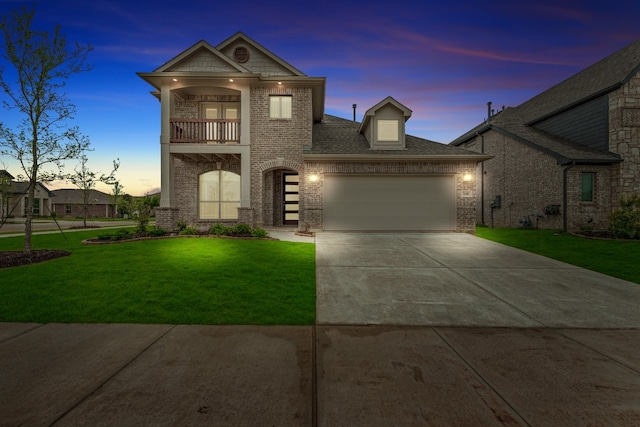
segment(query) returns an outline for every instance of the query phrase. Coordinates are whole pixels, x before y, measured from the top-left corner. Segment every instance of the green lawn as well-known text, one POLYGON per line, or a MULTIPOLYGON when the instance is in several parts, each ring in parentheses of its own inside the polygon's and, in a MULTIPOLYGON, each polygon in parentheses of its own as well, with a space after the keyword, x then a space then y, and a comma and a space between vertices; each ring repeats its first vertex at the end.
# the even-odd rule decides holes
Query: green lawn
MULTIPOLYGON (((242 240, 203 238, 183 238, 152 240, 106 245, 81 246, 80 241, 105 232, 98 230, 66 233, 67 241, 59 234, 33 236, 33 248, 64 249, 72 252, 71 256, 29 266, 0 269, 0 321, 19 322, 75 322, 199 324, 311 325, 315 319, 315 248, 314 244, 264 240, 242 240)), ((0 250, 21 250, 23 238, 0 238, 0 250)))
POLYGON ((479 237, 505 244, 549 257, 558 260, 633 282, 640 283, 640 269, 638 265, 640 258, 640 241, 608 240, 590 239, 550 230, 514 229, 493 229, 485 227, 477 227, 475 234, 479 237))

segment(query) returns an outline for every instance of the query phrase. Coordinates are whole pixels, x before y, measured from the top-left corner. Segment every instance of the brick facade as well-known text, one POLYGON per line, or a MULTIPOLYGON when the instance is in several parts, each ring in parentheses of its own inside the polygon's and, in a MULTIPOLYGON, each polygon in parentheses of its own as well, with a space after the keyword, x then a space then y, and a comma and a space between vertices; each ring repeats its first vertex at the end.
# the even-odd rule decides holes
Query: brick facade
MULTIPOLYGON (((64 204, 56 203, 52 209, 57 217, 82 217, 84 214, 84 206, 80 204, 64 204), (67 207, 69 207, 69 212, 67 212, 67 207)), ((115 217, 115 205, 94 204, 90 204, 87 208, 89 218, 110 218, 115 217)))
MULTIPOLYGON (((278 186, 278 175, 275 171, 287 170, 296 172, 300 175, 301 193, 305 190, 302 184, 304 182, 303 147, 311 144, 313 123, 312 114, 312 93, 310 88, 285 87, 279 88, 258 87, 251 90, 251 200, 255 215, 255 221, 258 226, 270 226, 279 225, 277 205, 274 195, 278 186), (270 119, 269 114, 270 95, 292 95, 292 119, 270 119)), ((300 202, 300 223, 304 222, 304 201, 300 202)))
POLYGON ((612 203, 618 207, 619 196, 628 196, 634 194, 640 194, 640 73, 638 73, 620 88, 609 95, 609 150, 619 154, 623 157, 624 161, 616 166, 612 179, 612 203))
POLYGON ((612 176, 615 166, 606 165, 598 166, 593 165, 559 166, 555 157, 544 153, 495 131, 488 131, 464 148, 481 153, 484 144, 484 153, 495 156, 477 167, 478 180, 477 197, 477 223, 498 228, 516 228, 525 226, 528 217, 531 226, 546 229, 564 229, 564 214, 567 214, 567 230, 578 230, 584 225, 593 224, 595 230, 605 230, 607 226, 607 218, 612 208, 610 193, 612 186, 612 176), (581 202, 581 173, 595 173, 594 202, 581 202), (500 207, 491 208, 491 203, 498 195, 502 197, 500 207), (566 173, 566 195, 567 207, 564 206, 564 185, 566 173))
POLYGON ((448 175, 457 177, 456 203, 458 231, 473 231, 475 223, 475 183, 461 178, 466 174, 475 175, 476 161, 414 162, 409 154, 406 161, 374 162, 305 162, 303 152, 312 146, 314 123, 323 117, 324 107, 317 101, 323 101, 325 90, 324 78, 307 76, 239 33, 215 48, 205 42, 200 42, 152 73, 142 73, 141 77, 155 86, 162 102, 161 121, 162 207, 157 210, 157 224, 168 230, 174 230, 178 221, 204 229, 218 220, 199 220, 199 178, 203 173, 215 170, 231 171, 241 176, 241 205, 236 222, 245 222, 254 227, 274 227, 284 223, 283 176, 289 172, 297 174, 299 181, 299 227, 323 228, 322 179, 312 183, 308 178, 312 173, 322 177, 323 173, 448 175), (232 147, 221 141, 212 140, 204 144, 171 141, 171 119, 201 119, 203 103, 233 103, 240 106, 240 143, 232 147), (270 115, 271 96, 291 96, 292 117, 273 119, 270 115), (206 79, 199 73, 197 81, 182 77, 167 79, 164 71, 190 73, 212 72, 206 79), (236 61, 238 68, 228 61, 236 61))

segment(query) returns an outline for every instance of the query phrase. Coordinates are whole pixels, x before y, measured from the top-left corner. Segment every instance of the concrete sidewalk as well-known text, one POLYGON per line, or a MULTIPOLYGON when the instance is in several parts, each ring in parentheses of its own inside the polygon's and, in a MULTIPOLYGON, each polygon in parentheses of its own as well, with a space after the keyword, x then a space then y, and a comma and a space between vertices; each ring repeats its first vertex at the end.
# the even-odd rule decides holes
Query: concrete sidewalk
POLYGON ((143 426, 147 425, 192 426, 226 425, 361 426, 420 425, 474 426, 529 425, 564 426, 640 424, 640 286, 466 235, 452 234, 372 234, 320 233, 316 236, 318 324, 298 327, 47 324, 0 323, 0 425, 94 425, 143 426))
POLYGON ((224 326, 5 324, 0 325, 0 425, 113 426, 208 426, 212 425, 371 426, 410 425, 485 426, 518 425, 571 426, 590 425, 637 425, 640 415, 640 330, 469 328, 376 326, 274 327, 224 326))

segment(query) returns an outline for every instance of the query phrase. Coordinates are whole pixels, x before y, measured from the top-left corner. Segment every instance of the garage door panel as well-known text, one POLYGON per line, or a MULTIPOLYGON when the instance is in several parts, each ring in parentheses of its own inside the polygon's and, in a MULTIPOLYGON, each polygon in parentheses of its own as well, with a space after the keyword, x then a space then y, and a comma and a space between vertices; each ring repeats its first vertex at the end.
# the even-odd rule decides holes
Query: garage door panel
POLYGON ((453 177, 449 176, 325 176, 324 197, 324 230, 455 230, 455 189, 453 177))

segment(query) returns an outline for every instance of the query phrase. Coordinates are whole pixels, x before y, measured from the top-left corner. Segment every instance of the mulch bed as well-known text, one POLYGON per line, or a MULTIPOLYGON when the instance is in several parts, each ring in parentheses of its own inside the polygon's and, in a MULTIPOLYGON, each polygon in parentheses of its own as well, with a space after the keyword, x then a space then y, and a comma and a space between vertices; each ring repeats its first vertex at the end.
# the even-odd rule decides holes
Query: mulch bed
POLYGON ((31 256, 26 255, 24 251, 0 251, 0 268, 12 267, 42 262, 66 256, 71 255, 71 252, 62 250, 43 249, 39 250, 31 250, 31 256))

